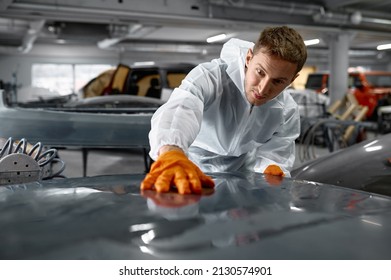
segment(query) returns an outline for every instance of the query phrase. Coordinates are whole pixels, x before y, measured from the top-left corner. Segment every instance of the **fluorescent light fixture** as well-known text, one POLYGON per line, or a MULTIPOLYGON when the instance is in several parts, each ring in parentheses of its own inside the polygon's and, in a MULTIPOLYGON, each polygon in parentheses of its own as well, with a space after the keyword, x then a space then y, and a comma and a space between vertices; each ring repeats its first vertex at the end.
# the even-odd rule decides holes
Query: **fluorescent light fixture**
POLYGON ((155 65, 155 62, 153 61, 144 61, 140 62, 136 62, 132 65, 135 66, 151 66, 155 65))
POLYGON ((227 36, 226 34, 221 34, 217 35, 207 38, 207 43, 210 43, 224 40, 227 36))
POLYGON ((391 47, 391 43, 389 44, 385 44, 379 45, 377 46, 377 50, 383 50, 390 49, 391 47))
POLYGON ((304 42, 306 46, 315 45, 320 43, 320 40, 318 39, 313 39, 309 40, 305 40, 304 42))
POLYGON ((98 42, 97 44, 99 48, 104 49, 111 47, 120 42, 121 38, 106 38, 108 39, 104 39, 98 42))

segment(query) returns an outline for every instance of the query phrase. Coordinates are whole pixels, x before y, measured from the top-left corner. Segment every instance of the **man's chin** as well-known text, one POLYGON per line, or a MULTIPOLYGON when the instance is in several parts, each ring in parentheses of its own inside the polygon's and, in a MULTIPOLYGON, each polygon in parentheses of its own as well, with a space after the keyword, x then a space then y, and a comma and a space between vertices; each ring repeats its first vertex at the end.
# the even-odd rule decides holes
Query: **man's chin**
POLYGON ((263 99, 259 100, 260 99, 253 99, 252 102, 249 102, 254 106, 260 106, 266 103, 267 100, 263 99))
POLYGON ((247 95, 246 97, 248 101, 250 104, 255 106, 256 100, 252 95, 247 95))
POLYGON ((257 99, 253 94, 252 92, 251 94, 247 94, 247 99, 250 104, 254 106, 258 106, 263 105, 266 101, 267 100, 261 99, 257 99))

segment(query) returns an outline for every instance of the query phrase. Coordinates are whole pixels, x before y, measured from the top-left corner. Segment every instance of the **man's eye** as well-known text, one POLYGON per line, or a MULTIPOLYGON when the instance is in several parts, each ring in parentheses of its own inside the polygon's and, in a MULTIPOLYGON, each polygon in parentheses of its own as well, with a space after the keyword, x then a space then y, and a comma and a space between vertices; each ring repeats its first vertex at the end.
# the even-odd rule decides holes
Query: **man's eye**
POLYGON ((284 83, 284 81, 282 80, 274 80, 273 83, 277 85, 280 85, 284 83))

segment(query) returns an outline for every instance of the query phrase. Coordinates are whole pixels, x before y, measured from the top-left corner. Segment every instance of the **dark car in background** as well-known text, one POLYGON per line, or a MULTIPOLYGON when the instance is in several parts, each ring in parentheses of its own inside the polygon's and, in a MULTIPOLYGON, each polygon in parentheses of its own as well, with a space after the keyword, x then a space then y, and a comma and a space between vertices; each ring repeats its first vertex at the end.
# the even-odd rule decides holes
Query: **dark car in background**
POLYGON ((23 94, 24 98, 18 98, 18 102, 10 102, 9 92, 5 92, 1 94, 5 104, 12 107, 31 108, 63 109, 69 111, 73 108, 78 110, 82 108, 93 110, 101 108, 123 108, 134 109, 132 108, 158 107, 166 102, 174 88, 178 87, 186 76, 196 65, 189 63, 158 63, 150 62, 148 63, 136 63, 130 66, 124 64, 120 64, 101 73, 92 79, 77 92, 63 96, 43 88, 35 88, 33 87, 25 88, 23 94), (92 98, 95 100, 87 100, 92 98))
POLYGON ((148 65, 144 65, 140 64, 131 66, 131 71, 127 80, 137 85, 138 89, 137 95, 151 97, 161 99, 165 101, 168 99, 173 89, 179 86, 188 73, 196 66, 194 64, 186 63, 158 63, 160 64, 148 65))
POLYGON ((116 69, 113 69, 106 71, 89 82, 82 90, 82 97, 86 98, 107 95, 116 95, 120 94, 142 96, 159 99, 166 101, 174 88, 179 86, 185 77, 195 65, 188 63, 137 63, 130 66, 122 64, 119 64, 116 69))

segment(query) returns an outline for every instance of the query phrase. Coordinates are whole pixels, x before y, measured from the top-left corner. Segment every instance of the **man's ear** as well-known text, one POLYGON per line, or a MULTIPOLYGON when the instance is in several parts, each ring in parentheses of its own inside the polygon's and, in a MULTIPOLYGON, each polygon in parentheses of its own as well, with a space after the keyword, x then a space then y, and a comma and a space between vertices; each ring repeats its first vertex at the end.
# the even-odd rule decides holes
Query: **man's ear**
POLYGON ((252 49, 249 49, 247 53, 245 62, 245 66, 248 67, 248 65, 253 56, 253 52, 252 49))

